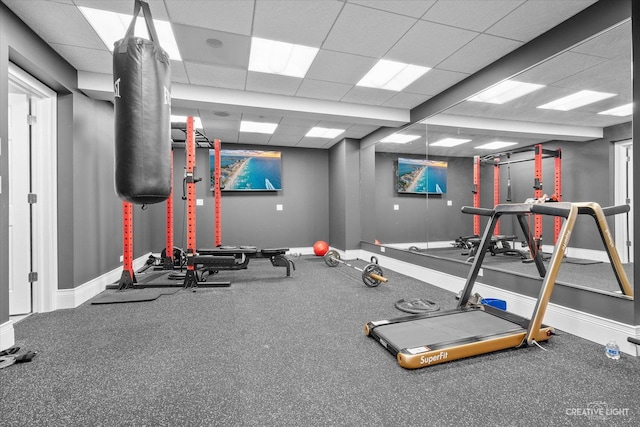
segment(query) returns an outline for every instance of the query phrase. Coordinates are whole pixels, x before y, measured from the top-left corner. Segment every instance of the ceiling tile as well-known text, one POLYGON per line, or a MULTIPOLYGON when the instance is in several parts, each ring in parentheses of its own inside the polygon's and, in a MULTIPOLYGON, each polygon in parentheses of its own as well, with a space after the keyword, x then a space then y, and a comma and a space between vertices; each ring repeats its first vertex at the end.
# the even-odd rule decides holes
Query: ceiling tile
POLYGON ((174 24, 173 28, 180 51, 183 60, 207 64, 218 65, 228 67, 248 68, 250 45, 250 37, 231 33, 212 30, 196 27, 174 24), (208 40, 214 40, 222 43, 220 47, 215 47, 209 44, 208 40))
POLYGON ((378 59, 328 50, 323 50, 319 52, 307 73, 306 77, 318 80, 355 85, 375 64, 378 59))
POLYGON ((520 6, 488 29, 486 33, 493 35, 525 42, 529 41, 559 24, 597 1, 598 0, 565 0, 543 1, 533 1, 529 0, 520 6))
POLYGON ((422 19, 456 27, 481 32, 493 25, 498 21, 524 2, 524 0, 517 1, 513 0, 509 1, 499 0, 485 0, 481 1, 473 0, 457 0, 455 1, 439 1, 422 16, 422 19))
POLYGON ((296 146, 302 148, 314 148, 318 149, 320 148, 324 148, 328 141, 327 139, 319 138, 304 138, 300 140, 296 146))
POLYGON ((435 95, 456 83, 468 77, 468 74, 454 71, 443 70, 435 68, 428 72, 415 82, 410 85, 406 88, 406 92, 417 94, 430 95, 435 95))
POLYGON ((184 84, 190 83, 186 72, 185 65, 183 61, 175 61, 171 60, 171 81, 174 83, 186 83, 184 84))
POLYGON ((478 36, 477 32, 470 31, 425 21, 418 21, 389 51, 384 57, 387 59, 429 67, 433 67, 478 36), (428 42, 433 40, 438 40, 437 43, 428 42))
POLYGON ((196 85, 204 85, 232 89, 244 89, 247 71, 239 69, 192 63, 185 61, 184 63, 190 83, 196 85))
POLYGON ((337 101, 344 97, 344 96, 353 86, 351 85, 321 81, 309 79, 304 79, 297 91, 295 95, 301 97, 330 100, 337 101))
POLYGON ((348 2, 372 8, 407 16, 418 18, 424 15, 425 12, 437 2, 434 0, 396 0, 392 1, 386 0, 348 0, 348 2))
POLYGON ((22 0, 2 0, 6 5, 39 36, 48 43, 54 43, 64 45, 84 47, 98 50, 107 48, 76 6, 39 0, 26 1, 22 0), (72 27, 74 31, 60 31, 60 29, 72 27), (47 19, 40 19, 43 15, 47 19), (32 13, 37 10, 37 14, 32 13))
POLYGON ((484 34, 480 35, 464 46, 439 64, 438 67, 445 69, 472 74, 478 71, 496 60, 521 46, 521 42, 511 40, 484 34))
POLYGON ((314 47, 320 47, 332 26, 342 7, 343 3, 339 1, 315 1, 281 0, 274 1, 266 0, 256 2, 253 27, 253 36, 314 47))
POLYGON ((351 4, 345 4, 344 8, 336 21, 323 46, 326 49, 377 58, 381 58, 395 43, 402 35, 406 33, 417 20, 403 16, 351 4))
POLYGON ((579 53, 571 51, 568 51, 549 59, 524 72, 517 75, 513 79, 524 82, 548 85, 553 84, 575 74, 580 71, 594 66, 605 61, 604 58, 579 53))
POLYGON ((632 49, 631 26, 631 21, 628 21, 576 46, 571 49, 572 51, 611 59, 623 55, 629 55, 632 49))
POLYGON ((298 78, 250 71, 247 77, 246 90, 251 91, 285 95, 294 95, 300 85, 302 80, 298 78))
MULTIPOLYGON (((74 0, 75 5, 125 14, 132 15, 134 10, 134 2, 130 0, 74 0)), ((169 20, 164 4, 163 0, 151 0, 146 2, 148 2, 150 6, 150 10, 153 18, 166 21, 169 20)), ((142 17, 142 12, 138 15, 142 17)))
POLYGON ((268 144, 272 136, 272 135, 268 134, 264 134, 247 132, 240 132, 238 138, 238 143, 245 144, 261 144, 265 145, 268 144))
POLYGON ((251 29, 253 17, 253 10, 254 2, 246 0, 165 0, 166 7, 173 23, 188 25, 214 29, 221 31, 245 35, 251 35, 251 29))
POLYGON ((269 141, 269 145, 288 146, 296 146, 301 140, 304 137, 300 135, 278 134, 274 133, 274 134, 269 141))
POLYGON ((113 66, 113 57, 111 53, 105 49, 99 49, 99 50, 53 43, 51 45, 65 60, 71 64, 78 70, 98 73, 103 74, 112 74, 113 66))

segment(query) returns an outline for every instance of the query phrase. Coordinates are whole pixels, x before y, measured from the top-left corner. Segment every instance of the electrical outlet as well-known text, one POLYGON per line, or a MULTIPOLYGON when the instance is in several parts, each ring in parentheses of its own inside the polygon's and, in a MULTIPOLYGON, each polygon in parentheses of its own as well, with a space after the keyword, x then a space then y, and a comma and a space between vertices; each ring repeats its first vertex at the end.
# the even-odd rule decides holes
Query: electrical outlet
POLYGON ((204 204, 204 200, 202 199, 196 199, 196 205, 199 206, 203 206, 204 204))
POLYGON ((393 207, 394 210, 397 211, 399 210, 399 204, 394 204, 393 207))
POLYGON ((120 255, 119 260, 121 263, 122 263, 124 259, 123 255, 120 255))
POLYGON ((283 209, 283 205, 281 204, 277 204, 276 206, 276 210, 278 211, 282 211, 283 209))

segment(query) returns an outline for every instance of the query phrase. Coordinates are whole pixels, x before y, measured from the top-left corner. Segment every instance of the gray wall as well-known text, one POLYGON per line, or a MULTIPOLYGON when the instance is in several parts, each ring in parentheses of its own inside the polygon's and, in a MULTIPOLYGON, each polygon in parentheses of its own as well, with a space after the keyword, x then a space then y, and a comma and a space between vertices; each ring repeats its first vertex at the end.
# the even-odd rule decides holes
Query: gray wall
POLYGON ((375 190, 376 204, 376 238, 381 242, 412 242, 453 240, 459 236, 472 234, 473 228, 472 218, 460 211, 461 206, 473 204, 472 194, 473 160, 468 158, 432 158, 438 160, 448 161, 447 176, 447 193, 442 195, 420 195, 398 194, 396 189, 397 175, 397 157, 412 158, 417 156, 385 153, 376 153, 376 186, 375 190), (400 207, 397 211, 393 209, 396 204, 400 207), (446 205, 451 200, 451 206, 446 205))
POLYGON ((369 195, 361 195, 360 186, 361 177, 360 172, 360 142, 352 139, 345 139, 333 146, 329 151, 329 188, 330 192, 329 203, 330 212, 329 217, 330 221, 329 238, 328 243, 334 247, 346 250, 359 248, 361 239, 361 208, 362 198, 369 195))
MULTIPOLYGON (((329 241, 329 201, 328 152, 324 150, 269 146, 269 150, 282 151, 282 190, 275 192, 222 192, 222 245, 251 245, 263 248, 286 247, 310 247, 318 240, 329 241), (282 211, 275 210, 278 203, 284 207, 282 211)), ((204 205, 196 208, 197 229, 196 242, 199 248, 209 248, 214 246, 214 197, 209 185, 209 149, 198 149, 196 153, 196 176, 204 179, 196 185, 196 197, 203 200, 204 205)), ((174 156, 174 246, 186 247, 186 224, 183 220, 186 211, 182 195, 182 183, 184 174, 185 152, 183 148, 175 148, 174 156)), ((159 222, 155 234, 159 234, 163 240, 153 242, 155 251, 160 251, 164 246, 164 222, 159 222)), ((265 149, 265 146, 235 145, 222 144, 222 149, 265 149)))

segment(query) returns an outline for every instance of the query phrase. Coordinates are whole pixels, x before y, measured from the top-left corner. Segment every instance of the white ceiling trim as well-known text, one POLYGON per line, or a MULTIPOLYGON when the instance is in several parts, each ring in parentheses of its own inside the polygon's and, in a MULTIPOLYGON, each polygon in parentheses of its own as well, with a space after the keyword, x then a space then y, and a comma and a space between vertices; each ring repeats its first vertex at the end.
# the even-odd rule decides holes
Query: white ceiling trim
POLYGON ((502 136, 508 135, 513 136, 532 137, 539 138, 542 136, 547 139, 555 139, 569 141, 586 141, 603 138, 603 129, 599 127, 579 126, 507 120, 450 115, 451 114, 438 114, 426 120, 427 125, 454 127, 462 130, 479 133, 483 131, 500 132, 502 136))
MULTIPOLYGON (((176 83, 172 83, 172 106, 225 111, 274 115, 285 114, 298 117, 312 116, 318 120, 331 120, 342 123, 357 124, 367 124, 394 127, 405 125, 410 119, 410 113, 408 109, 375 106, 288 96, 191 85, 176 83)), ((112 75, 78 71, 78 88, 100 99, 112 101, 113 97, 112 75)))

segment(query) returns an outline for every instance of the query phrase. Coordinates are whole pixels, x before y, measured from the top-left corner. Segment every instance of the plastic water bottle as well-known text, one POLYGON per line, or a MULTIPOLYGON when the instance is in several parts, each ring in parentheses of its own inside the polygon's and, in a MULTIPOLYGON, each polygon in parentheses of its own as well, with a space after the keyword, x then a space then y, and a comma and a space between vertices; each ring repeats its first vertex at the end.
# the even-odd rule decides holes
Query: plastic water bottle
POLYGON ((619 347, 615 341, 611 339, 606 345, 605 349, 605 353, 608 358, 616 360, 620 359, 620 351, 619 347))

